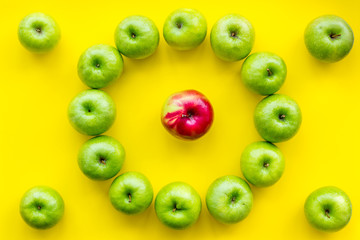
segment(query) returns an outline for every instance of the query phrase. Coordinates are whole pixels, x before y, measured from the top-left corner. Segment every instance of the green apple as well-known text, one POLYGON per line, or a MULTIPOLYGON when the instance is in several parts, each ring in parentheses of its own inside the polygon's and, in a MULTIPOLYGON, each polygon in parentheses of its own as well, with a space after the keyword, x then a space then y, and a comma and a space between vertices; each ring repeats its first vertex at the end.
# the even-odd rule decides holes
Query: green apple
POLYGON ((116 109, 115 104, 109 95, 105 92, 101 90, 89 89, 81 92, 72 100, 68 108, 68 115, 70 122, 75 129, 79 132, 83 134, 90 135, 98 135, 103 133, 109 129, 112 125, 115 120, 116 114, 116 109))
POLYGON ((174 48, 178 50, 188 50, 193 49, 200 45, 204 40, 206 36, 207 30, 207 23, 205 18, 198 10, 183 8, 181 8, 176 10, 169 15, 165 21, 163 28, 163 34, 164 38, 169 45, 174 48))
POLYGON ((56 46, 59 41, 61 36, 60 29, 58 25, 53 18, 43 13, 32 13, 23 18, 20 23, 18 29, 18 37, 20 42, 24 47, 30 51, 39 53, 48 52, 56 46))
POLYGON ((64 202, 62 198, 59 193, 55 190, 49 187, 45 186, 37 186, 27 191, 23 196, 20 202, 20 213, 24 221, 29 225, 34 228, 41 229, 47 229, 52 227, 57 224, 62 217, 64 213, 64 202))
POLYGON ((320 230, 327 231, 338 231, 347 225, 350 220, 352 213, 352 207, 351 202, 349 198, 345 192, 340 189, 336 187, 328 186, 316 190, 310 194, 306 200, 304 207, 305 215, 310 224, 314 227, 320 230))
POLYGON ((194 188, 187 184, 182 182, 173 182, 163 187, 158 193, 155 200, 155 208, 156 214, 160 221, 167 226, 176 229, 184 229, 194 224, 198 219, 202 208, 201 199, 199 195, 194 188))
POLYGON ((113 182, 110 187, 109 194, 110 200, 112 204, 117 210, 127 214, 137 214, 142 212, 146 210, 150 205, 153 199, 153 189, 151 184, 149 180, 142 174, 138 172, 126 172, 117 177, 113 182))
POLYGON ((158 46, 159 42, 159 33, 157 28, 154 22, 148 18, 144 16, 131 16, 124 19, 117 27, 115 33, 115 42, 117 47, 120 52, 127 57, 132 58, 139 59, 143 59, 153 54, 156 50, 158 46))
POLYGON ((227 224, 231 224, 236 223, 242 220, 247 217, 250 212, 252 208, 253 202, 253 197, 252 192, 249 186, 246 181, 237 176, 227 175, 229 176, 224 176, 217 179, 211 184, 207 192, 206 201, 207 207, 210 213, 214 218, 220 222, 227 224))
POLYGON ((78 164, 81 170, 85 175, 91 179, 96 180, 106 180, 111 178, 115 176, 120 170, 123 164, 125 157, 125 151, 121 143, 114 138, 107 136, 102 135, 90 139, 83 144, 79 152, 78 157, 78 164))
POLYGON ((243 59, 248 56, 252 49, 254 43, 255 35, 254 29, 250 22, 245 18, 239 15, 235 14, 230 14, 223 17, 214 24, 211 31, 210 38, 211 46, 216 56, 223 60, 228 61, 237 61, 243 59))
POLYGON ((336 62, 342 59, 349 53, 352 48, 354 40, 354 36, 353 32, 351 28, 346 21, 339 17, 334 15, 326 15, 317 18, 310 22, 305 31, 304 38, 306 46, 311 55, 318 59, 322 61, 331 63, 336 62))
POLYGON ((302 117, 300 109, 297 103, 293 99, 288 96, 279 94, 275 94, 264 98, 262 101, 260 101, 256 107, 254 115, 254 120, 255 126, 261 137, 267 141, 275 143, 285 141, 290 139, 296 134, 300 127, 302 121, 302 117))
POLYGON ((279 180, 283 173, 285 167, 285 163, 283 155, 280 150, 280 149, 271 143, 267 142, 254 142, 247 146, 241 155, 241 159, 240 163, 242 172, 247 181, 257 187, 266 187, 275 184, 279 180))
POLYGON ((85 84, 91 88, 102 88, 108 85, 115 80, 119 78, 123 71, 123 60, 121 55, 116 48, 109 45, 103 44, 98 44, 100 45, 95 45, 87 49, 80 57, 78 64, 78 74, 80 78, 85 84))
POLYGON ((244 84, 250 89, 259 94, 264 95, 269 95, 273 94, 278 91, 283 84, 286 78, 287 72, 286 65, 282 58, 277 55, 273 53, 265 52, 257 52, 259 53, 254 53, 247 57, 242 66, 241 71, 241 78, 244 84))

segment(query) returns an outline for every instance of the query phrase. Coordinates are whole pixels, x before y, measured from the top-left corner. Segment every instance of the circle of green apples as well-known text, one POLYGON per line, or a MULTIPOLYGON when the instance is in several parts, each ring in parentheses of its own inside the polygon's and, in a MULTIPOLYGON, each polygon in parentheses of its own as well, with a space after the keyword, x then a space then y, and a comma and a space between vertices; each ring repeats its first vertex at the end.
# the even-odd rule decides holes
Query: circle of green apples
MULTIPOLYGON (((229 14, 219 19, 212 28, 210 35, 211 46, 216 56, 225 61, 238 61, 246 58, 241 69, 241 78, 245 86, 255 93, 266 96, 256 107, 254 114, 255 127, 260 135, 265 141, 254 142, 247 146, 241 155, 240 168, 246 180, 255 187, 266 187, 275 184, 281 177, 285 167, 285 161, 280 149, 273 144, 288 140, 296 134, 301 124, 301 112, 297 103, 288 96, 276 93, 284 83, 287 73, 286 64, 280 56, 269 52, 260 52, 249 55, 253 47, 255 35, 253 26, 245 17, 235 14, 229 14)), ((144 16, 130 16, 121 21, 117 27, 114 35, 116 48, 105 44, 94 45, 85 50, 78 61, 78 74, 81 81, 92 89, 82 91, 69 103, 68 116, 71 124, 78 132, 86 135, 95 136, 84 143, 78 154, 78 164, 84 175, 93 180, 106 180, 114 177, 121 170, 125 157, 125 151, 120 142, 109 136, 101 135, 111 127, 115 120, 116 112, 115 104, 107 93, 98 89, 109 85, 121 76, 123 69, 123 55, 130 58, 143 59, 152 55, 157 49, 159 42, 159 32, 153 21, 144 16)), ((354 37, 351 27, 341 18, 333 15, 326 15, 315 19, 307 26, 304 36, 305 44, 311 55, 322 61, 330 63, 343 59, 352 49, 354 37)), ((240 177, 228 175, 218 178, 210 185, 206 197, 206 203, 209 213, 218 221, 225 224, 237 223, 247 217, 253 207, 253 196, 249 184, 240 177)), ((183 182, 173 182, 163 187, 156 196, 154 205, 156 214, 161 222, 167 226, 176 229, 184 229, 196 223, 202 209, 201 198, 194 188, 183 182)), ((350 200, 346 193, 336 187, 328 186, 316 190, 307 197, 304 207, 305 215, 310 224, 318 229, 326 231, 337 231, 345 227, 350 220, 352 209, 350 200)), ((181 8, 171 13, 165 21, 163 28, 163 36, 168 45, 180 51, 194 49, 204 41, 207 33, 207 23, 205 18, 198 10, 181 8)), ((109 198, 115 209, 127 214, 138 214, 146 210, 153 201, 153 188, 147 177, 138 172, 126 172, 115 178, 109 190, 109 198)), ((64 212, 64 203, 59 193, 50 187, 38 186, 27 191, 21 199, 20 212, 25 222, 34 228, 45 229, 54 226, 61 218, 64 212)), ((20 43, 31 52, 44 53, 54 48, 60 40, 60 28, 51 17, 42 13, 34 13, 25 17, 19 25, 18 34, 20 43)))

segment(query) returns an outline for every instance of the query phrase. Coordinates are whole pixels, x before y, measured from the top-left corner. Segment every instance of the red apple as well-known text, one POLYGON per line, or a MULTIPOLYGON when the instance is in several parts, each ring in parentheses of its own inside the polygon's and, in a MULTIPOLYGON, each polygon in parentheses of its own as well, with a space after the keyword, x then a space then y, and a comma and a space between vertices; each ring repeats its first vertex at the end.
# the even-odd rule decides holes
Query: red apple
POLYGON ((177 137, 184 139, 196 139, 204 135, 209 129, 213 121, 213 109, 208 99, 201 93, 197 91, 193 90, 187 90, 181 92, 175 93, 168 97, 163 107, 161 116, 161 120, 164 127, 172 134, 177 137))

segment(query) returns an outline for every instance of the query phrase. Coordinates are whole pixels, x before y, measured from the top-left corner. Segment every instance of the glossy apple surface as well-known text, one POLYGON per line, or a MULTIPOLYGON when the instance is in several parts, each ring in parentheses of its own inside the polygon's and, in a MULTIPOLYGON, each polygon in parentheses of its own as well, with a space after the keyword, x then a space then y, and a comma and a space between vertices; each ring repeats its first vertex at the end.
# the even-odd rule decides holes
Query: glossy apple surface
POLYGON ((300 127, 302 120, 302 116, 301 111, 297 103, 293 99, 288 96, 280 94, 275 94, 267 97, 260 101, 256 107, 254 114, 254 120, 255 126, 261 137, 267 141, 274 143, 280 142, 288 140, 294 136, 298 131, 300 127))
POLYGON ((350 200, 347 194, 339 188, 331 186, 327 186, 316 190, 310 194, 306 200, 304 207, 305 214, 306 218, 311 225, 316 228, 320 230, 333 232, 338 231, 343 228, 347 225, 351 218, 352 212, 352 205, 350 200))
POLYGON ((169 45, 174 48, 178 50, 189 50, 194 48, 200 45, 204 40, 206 36, 207 30, 207 25, 205 17, 198 11, 194 9, 181 8, 176 10, 169 15, 165 21, 163 28, 163 34, 164 38, 169 45))
POLYGON ((250 212, 252 208, 253 202, 253 196, 250 188, 246 181, 237 176, 227 175, 229 176, 224 176, 217 179, 211 184, 208 190, 206 197, 206 201, 207 207, 211 215, 217 220, 223 223, 231 224, 236 223, 242 220, 247 217, 250 212))
POLYGON ((125 151, 121 143, 114 138, 109 136, 102 135, 90 139, 84 143, 80 149, 78 156, 78 164, 81 170, 85 175, 91 179, 96 180, 106 180, 111 178, 115 176, 120 170, 123 164, 125 157, 125 151))
POLYGON ((162 109, 161 120, 164 127, 172 134, 177 137, 184 139, 196 139, 204 135, 209 129, 213 121, 213 109, 208 99, 201 93, 197 91, 193 90, 188 90, 172 94, 166 101, 162 109))
POLYGON ((112 125, 115 120, 116 114, 116 109, 115 104, 110 96, 105 92, 101 90, 93 89, 81 91, 70 103, 68 109, 68 117, 71 124, 77 131, 83 134, 90 135, 98 135, 103 133, 109 129, 112 125))
POLYGON ((157 216, 162 223, 169 227, 176 229, 184 229, 189 227, 195 223, 198 219, 200 215, 202 205, 201 203, 201 199, 199 195, 194 188, 187 184, 182 182, 175 182, 167 185, 162 188, 158 193, 155 200, 155 211, 157 216))
POLYGON ((241 78, 243 82, 248 88, 257 93, 263 95, 268 95, 273 94, 279 90, 285 81, 287 73, 287 68, 285 63, 281 57, 273 53, 267 52, 258 52, 254 53, 247 57, 242 66, 241 71, 241 78))
POLYGON ((57 224, 62 217, 64 213, 64 202, 62 198, 59 193, 55 190, 49 187, 45 186, 37 186, 27 191, 23 196, 20 203, 20 213, 24 221, 29 225, 34 228, 41 229, 47 229, 52 227, 57 224))
POLYGON ((110 200, 115 209, 122 212, 126 214, 137 214, 142 212, 146 210, 150 205, 153 199, 153 189, 151 184, 147 177, 142 174, 138 172, 127 172, 118 176, 113 182, 110 187, 109 194, 110 200))
POLYGON ((119 78, 123 71, 123 60, 121 55, 116 48, 109 45, 103 44, 99 44, 90 47, 83 52, 79 59, 78 64, 78 73, 79 77, 85 84, 91 88, 101 88, 105 87, 115 80, 119 78))
POLYGON ((270 186, 276 183, 281 177, 284 171, 285 165, 285 161, 283 155, 278 147, 271 143, 267 142, 255 142, 248 145, 244 150, 241 156, 240 164, 242 173, 248 182, 255 186, 260 187, 265 187, 270 186))
POLYGON ((60 30, 58 25, 53 18, 43 13, 38 12, 30 14, 23 18, 19 25, 18 32, 18 37, 21 44, 27 49, 32 52, 41 53, 47 52, 54 48, 58 43, 61 37, 60 30))
POLYGON ((235 14, 230 14, 223 17, 216 22, 212 28, 211 32, 210 37, 211 46, 216 56, 221 59, 225 61, 238 61, 248 56, 252 49, 254 42, 255 38, 255 34, 254 29, 250 22, 245 18, 239 15, 235 14))
POLYGON ((150 19, 144 16, 129 16, 119 23, 116 29, 115 34, 115 43, 119 51, 124 55, 129 58, 142 59, 146 58, 153 54, 156 50, 158 46, 159 42, 159 33, 157 28, 154 22, 150 19))
POLYGON ((333 15, 326 15, 317 18, 310 22, 305 31, 304 38, 306 46, 311 55, 320 60, 324 62, 332 63, 339 61, 349 54, 354 42, 354 35, 352 30, 348 23, 343 19, 337 16, 333 15))

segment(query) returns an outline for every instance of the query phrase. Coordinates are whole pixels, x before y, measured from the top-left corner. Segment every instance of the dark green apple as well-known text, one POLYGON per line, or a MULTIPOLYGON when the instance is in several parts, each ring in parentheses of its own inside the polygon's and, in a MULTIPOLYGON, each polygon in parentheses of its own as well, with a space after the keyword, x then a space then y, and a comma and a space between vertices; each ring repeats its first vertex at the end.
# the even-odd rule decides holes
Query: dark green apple
POLYGON ((142 174, 138 172, 126 172, 117 177, 113 182, 110 187, 109 194, 110 200, 112 204, 117 210, 127 214, 137 214, 142 212, 146 210, 150 205, 153 199, 153 189, 151 184, 149 180, 142 174))
POLYGON ((91 47, 84 51, 80 57, 78 63, 78 73, 79 77, 85 84, 91 88, 101 88, 105 87, 115 80, 119 78, 123 71, 123 60, 121 55, 116 48, 109 45, 103 44, 99 44, 91 47))
POLYGON ((24 221, 29 225, 34 228, 41 229, 47 229, 52 227, 57 224, 62 217, 64 213, 64 202, 62 198, 59 193, 55 190, 49 187, 45 186, 37 186, 27 191, 23 196, 20 202, 20 213, 24 221))
POLYGON ((97 136, 85 142, 82 146, 79 152, 78 157, 78 164, 81 170, 85 175, 91 179, 96 180, 105 180, 109 179, 113 177, 119 172, 122 167, 125 157, 125 151, 121 143, 114 138, 107 136, 97 136))
POLYGON ((248 184, 241 178, 236 176, 228 175, 229 176, 224 176, 217 179, 211 184, 208 190, 206 197, 206 201, 207 207, 210 213, 214 218, 220 222, 228 224, 236 223, 242 220, 247 217, 250 212, 252 208, 253 202, 253 196, 250 188, 248 184))
POLYGON ((124 19, 117 27, 115 33, 115 43, 119 51, 124 55, 129 58, 142 59, 148 57, 153 54, 156 50, 158 46, 159 42, 159 33, 157 28, 154 22, 148 18, 144 16, 131 16, 124 19))
POLYGON ((237 61, 243 59, 248 56, 252 49, 254 43, 255 35, 254 29, 250 22, 245 18, 239 15, 235 14, 230 14, 223 17, 216 22, 212 28, 210 36, 210 40, 212 48, 216 56, 223 60, 228 61, 237 61))
POLYGON ((193 9, 182 8, 176 10, 169 15, 165 21, 163 28, 163 34, 164 38, 169 45, 174 48, 178 50, 189 50, 195 48, 201 44, 204 40, 206 36, 207 30, 207 25, 205 17, 198 11, 193 9))
POLYGON ((241 71, 241 78, 243 82, 248 88, 257 93, 263 95, 268 95, 273 94, 279 90, 285 81, 287 73, 286 65, 282 58, 277 55, 273 53, 265 52, 257 52, 259 53, 254 53, 247 57, 242 66, 241 71))
POLYGON ((280 149, 271 143, 267 142, 254 142, 247 146, 241 155, 241 159, 240 163, 242 172, 247 181, 255 186, 260 187, 265 187, 270 186, 274 184, 279 180, 283 173, 285 166, 285 161, 280 149))
POLYGON ((267 97, 260 101, 256 107, 254 114, 254 118, 255 126, 261 137, 267 141, 274 143, 288 140, 294 136, 299 129, 302 121, 302 117, 300 109, 297 103, 291 98, 285 95, 275 94, 267 97))
POLYGON ((162 188, 158 193, 155 200, 155 208, 156 214, 160 221, 167 226, 176 229, 184 229, 189 227, 195 223, 198 219, 200 214, 202 205, 201 203, 201 199, 199 195, 194 188, 187 184, 182 182, 175 182, 167 185, 162 188))
POLYGON ((109 95, 105 92, 101 90, 91 89, 89 90, 85 90, 81 92, 73 99, 69 105, 68 110, 68 114, 69 120, 72 126, 79 132, 83 134, 90 135, 98 135, 103 133, 109 129, 112 125, 115 120, 116 114, 116 109, 115 104, 109 95))
POLYGON ((349 54, 349 53, 352 48, 354 40, 354 36, 353 32, 351 28, 346 21, 339 17, 334 15, 326 15, 317 18, 310 22, 305 30, 304 38, 306 46, 311 55, 318 59, 322 61, 331 63, 339 61, 349 54))
POLYGON ((20 42, 24 47, 30 51, 39 53, 48 52, 56 46, 59 41, 61 36, 60 29, 58 25, 53 18, 43 13, 38 12, 30 14, 23 18, 19 25, 18 30, 18 37, 20 42))
POLYGON ((304 207, 305 214, 306 218, 312 226, 320 230, 333 232, 338 231, 343 228, 347 225, 351 218, 352 212, 352 207, 351 202, 349 198, 345 192, 338 188, 332 186, 328 186, 316 190, 310 194, 306 200, 304 207))

